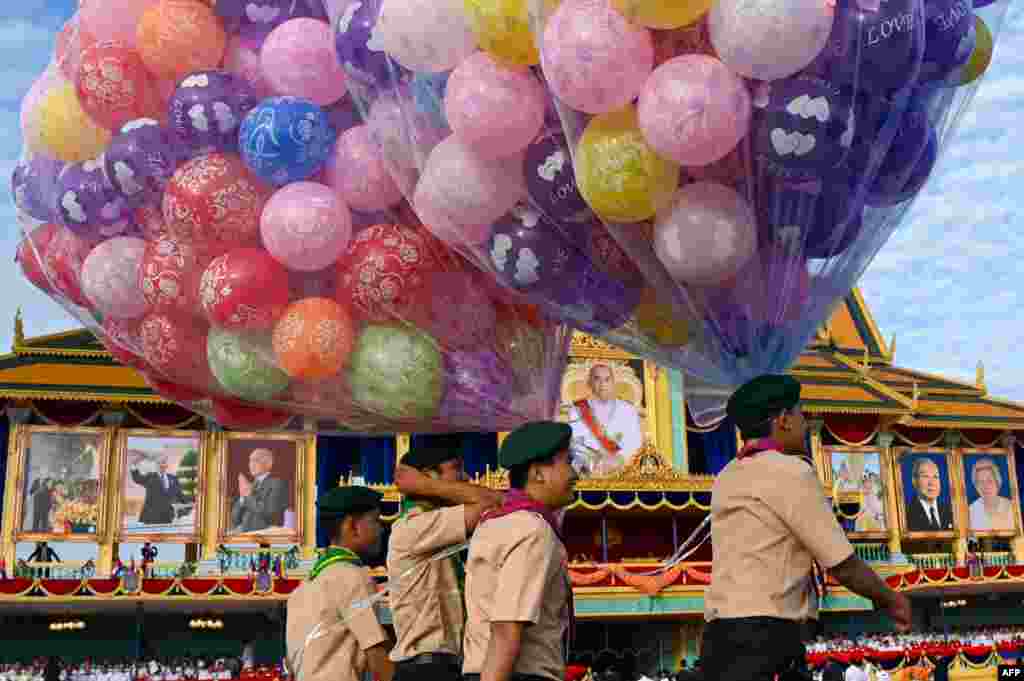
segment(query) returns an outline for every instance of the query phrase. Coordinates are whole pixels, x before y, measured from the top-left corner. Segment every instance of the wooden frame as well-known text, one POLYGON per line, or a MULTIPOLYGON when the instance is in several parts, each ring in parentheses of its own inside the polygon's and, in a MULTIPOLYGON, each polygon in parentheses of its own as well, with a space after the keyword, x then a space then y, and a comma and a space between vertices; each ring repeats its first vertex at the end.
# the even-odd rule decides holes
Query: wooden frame
POLYGON ((957 468, 961 477, 961 484, 957 496, 961 524, 964 534, 982 538, 994 537, 1005 538, 1013 537, 1021 532, 1021 506, 1014 459, 1006 448, 962 448, 956 451, 957 468), (968 489, 973 488, 971 473, 967 467, 969 461, 968 457, 986 457, 994 459, 1003 458, 1006 462, 1006 473, 1000 472, 1003 484, 1009 487, 1012 506, 1014 523, 1012 529, 1000 530, 975 530, 971 527, 970 520, 968 489))
POLYGON ((26 425, 17 429, 16 455, 8 475, 10 497, 5 505, 5 514, 10 512, 14 531, 13 541, 52 541, 102 544, 108 533, 106 502, 108 496, 107 483, 111 446, 111 431, 105 428, 91 427, 68 428, 57 426, 26 425), (93 466, 96 471, 97 491, 94 532, 52 532, 24 531, 24 514, 29 483, 28 476, 33 438, 38 435, 87 436, 95 439, 96 454, 93 466))
POLYGON ((196 543, 201 540, 208 496, 206 492, 207 472, 207 440, 205 431, 179 430, 126 429, 119 430, 116 437, 114 462, 112 468, 112 479, 116 481, 118 493, 112 499, 110 520, 116 542, 131 542, 196 543), (132 438, 155 440, 191 440, 195 442, 198 456, 197 468, 198 472, 195 488, 194 524, 191 531, 181 532, 151 532, 129 531, 125 529, 124 517, 127 498, 126 489, 127 459, 130 441, 132 438))
POLYGON ((872 454, 876 456, 882 486, 880 500, 885 521, 885 528, 881 530, 861 531, 851 531, 846 534, 852 539, 888 539, 891 531, 895 528, 898 519, 889 517, 887 501, 889 475, 887 458, 881 447, 874 446, 821 445, 821 450, 824 456, 824 462, 828 467, 830 479, 833 481, 834 503, 858 503, 862 513, 863 509, 863 494, 860 490, 840 489, 833 461, 834 456, 838 454, 861 453, 867 455, 872 454))
POLYGON ((957 509, 956 491, 962 483, 959 479, 959 472, 953 451, 932 446, 917 446, 913 447, 893 447, 896 484, 897 508, 901 535, 910 540, 951 540, 961 535, 963 529, 957 509), (950 502, 954 527, 939 531, 927 531, 911 530, 908 525, 907 510, 909 502, 915 500, 907 498, 905 492, 908 484, 912 484, 908 477, 904 475, 904 461, 919 457, 924 454, 939 457, 946 463, 946 479, 939 484, 944 486, 950 502))
POLYGON ((224 544, 291 544, 304 545, 308 530, 316 525, 311 510, 314 504, 315 484, 311 487, 305 483, 309 473, 309 466, 314 466, 313 474, 315 474, 315 434, 304 432, 281 432, 253 433, 225 432, 220 435, 217 456, 219 473, 218 542, 224 544), (249 443, 252 450, 260 442, 290 442, 294 448, 295 464, 293 475, 291 507, 295 515, 295 528, 288 532, 272 531, 232 532, 231 511, 236 496, 232 491, 234 487, 228 477, 232 449, 239 443, 249 443))

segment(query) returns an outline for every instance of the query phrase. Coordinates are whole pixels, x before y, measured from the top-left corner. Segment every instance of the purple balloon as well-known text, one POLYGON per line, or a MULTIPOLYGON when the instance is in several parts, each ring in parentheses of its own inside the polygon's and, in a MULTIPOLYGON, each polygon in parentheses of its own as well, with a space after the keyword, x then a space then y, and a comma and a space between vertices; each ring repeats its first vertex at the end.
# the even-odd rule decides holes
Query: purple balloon
POLYGON ((20 161, 12 175, 12 192, 16 205, 19 210, 37 220, 50 222, 56 218, 56 180, 64 166, 63 162, 38 154, 33 159, 20 161))
POLYGON ((238 149, 239 127, 246 114, 257 105, 259 101, 253 86, 241 76, 222 70, 210 70, 193 73, 181 81, 171 98, 169 105, 170 125, 177 137, 195 153, 205 153, 211 151, 234 151, 238 149))
POLYGON ((829 174, 841 166, 849 154, 857 124, 853 102, 853 93, 847 88, 837 86, 819 77, 804 74, 761 84, 761 90, 755 101, 755 154, 762 167, 773 176, 794 182, 804 182, 829 174))
POLYGON ((398 81, 403 70, 397 63, 391 64, 385 52, 371 49, 367 45, 371 38, 380 15, 382 0, 361 0, 349 3, 334 21, 334 29, 337 58, 349 74, 359 80, 385 88, 393 80, 398 81))
POLYGON ((938 143, 935 129, 923 111, 917 110, 907 113, 900 129, 889 148, 869 191, 867 201, 870 206, 889 206, 904 202, 914 197, 927 181, 936 162, 938 153, 938 143))
POLYGON ((927 0, 925 7, 926 14, 925 47, 920 77, 920 82, 932 82, 944 80, 955 70, 967 62, 973 52, 976 35, 972 29, 975 23, 973 9, 971 0, 927 0))
POLYGON ((62 223, 78 235, 87 238, 95 237, 100 226, 111 225, 125 220, 130 214, 131 206, 125 196, 115 189, 106 177, 102 160, 92 160, 79 163, 70 164, 63 169, 58 178, 57 207, 62 223))
POLYGON ((546 295, 559 292, 560 282, 584 270, 586 259, 582 252, 560 232, 558 227, 528 203, 520 202, 511 211, 494 223, 488 246, 490 262, 501 280, 508 286, 529 293, 539 293, 546 295))
POLYGON ((601 271, 592 262, 575 260, 580 267, 555 283, 549 294, 560 307, 562 319, 587 333, 600 334, 616 329, 628 321, 639 303, 643 288, 632 286, 601 271))
POLYGON ((503 413, 507 409, 516 393, 515 374, 499 355, 490 350, 475 351, 451 351, 444 356, 446 371, 445 392, 439 411, 439 417, 448 424, 479 423, 482 415, 503 413))
POLYGON ((844 181, 836 177, 826 182, 811 186, 790 185, 780 182, 766 182, 758 207, 759 221, 759 242, 763 248, 774 243, 789 255, 820 259, 836 256, 845 251, 861 233, 863 205, 856 202, 856 189, 848 178, 844 181))
POLYGON ((317 0, 216 0, 215 11, 223 19, 225 27, 230 33, 237 33, 247 37, 263 38, 281 24, 290 19, 306 17, 325 18, 322 3, 317 0))
POLYGON ((138 119, 124 125, 119 135, 113 139, 104 157, 105 172, 113 187, 122 194, 135 206, 144 201, 159 198, 174 172, 180 160, 175 139, 171 132, 156 121, 149 119, 138 119))
POLYGON ((558 131, 548 130, 529 146, 525 154, 524 167, 528 193, 533 203, 551 219, 556 221, 577 223, 588 222, 594 219, 594 215, 579 191, 575 178, 572 160, 565 135, 558 131))

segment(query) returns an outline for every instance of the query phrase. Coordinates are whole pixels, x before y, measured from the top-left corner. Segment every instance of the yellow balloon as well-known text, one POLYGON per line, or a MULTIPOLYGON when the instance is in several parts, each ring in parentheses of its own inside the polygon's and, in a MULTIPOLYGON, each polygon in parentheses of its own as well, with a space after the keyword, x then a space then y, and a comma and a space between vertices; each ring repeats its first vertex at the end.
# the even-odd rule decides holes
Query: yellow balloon
POLYGON ((45 153, 66 162, 79 162, 95 158, 104 152, 111 139, 111 133, 95 123, 81 107, 73 84, 67 83, 51 90, 35 110, 33 114, 36 120, 29 126, 30 136, 27 142, 31 150, 45 153))
POLYGON ((613 6, 630 21, 645 27, 656 29, 675 29, 694 23, 707 13, 714 0, 612 0, 613 6))
POLYGON ((609 222, 634 223, 649 219, 670 202, 679 184, 680 170, 678 165, 657 155, 647 143, 638 125, 636 110, 632 105, 622 110, 597 116, 590 121, 578 143, 575 164, 576 180, 582 196, 598 216, 609 222))
MULTIPOLYGON (((529 4, 532 0, 463 0, 464 9, 470 25, 477 38, 479 47, 497 60, 513 66, 530 66, 538 64, 540 59, 535 37, 530 24, 529 4)), ((557 5, 557 0, 546 0, 546 12, 553 11, 557 5)))
POLYGON ((644 291, 640 304, 634 311, 637 326, 642 333, 659 344, 665 346, 685 346, 691 341, 691 325, 688 319, 680 316, 669 306, 659 302, 651 288, 644 291))
POLYGON ((991 63, 993 54, 993 38, 991 32, 981 17, 975 16, 975 47, 968 62, 953 76, 954 84, 960 86, 971 83, 979 78, 987 69, 991 63))

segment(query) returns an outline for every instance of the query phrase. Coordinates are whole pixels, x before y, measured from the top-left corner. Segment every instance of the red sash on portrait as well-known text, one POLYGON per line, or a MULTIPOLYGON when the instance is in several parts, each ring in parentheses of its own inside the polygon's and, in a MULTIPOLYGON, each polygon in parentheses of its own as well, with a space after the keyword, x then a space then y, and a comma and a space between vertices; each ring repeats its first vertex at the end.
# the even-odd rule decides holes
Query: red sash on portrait
POLYGON ((605 450, 613 454, 619 453, 621 447, 613 440, 607 436, 603 428, 594 416, 589 404, 587 400, 578 400, 574 404, 582 419, 595 437, 605 450))

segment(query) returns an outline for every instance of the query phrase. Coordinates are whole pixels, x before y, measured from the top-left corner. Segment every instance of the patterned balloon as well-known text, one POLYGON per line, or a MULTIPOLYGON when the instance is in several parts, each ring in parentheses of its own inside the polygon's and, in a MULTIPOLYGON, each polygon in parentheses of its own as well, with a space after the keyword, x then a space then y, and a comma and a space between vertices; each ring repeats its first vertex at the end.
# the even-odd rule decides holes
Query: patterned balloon
POLYGON ((582 269, 581 260, 586 256, 560 230, 558 226, 545 218, 528 203, 519 203, 506 215, 494 223, 488 247, 489 260, 502 282, 509 286, 523 291, 551 293, 562 286, 566 277, 582 269))
POLYGON ((56 233, 65 228, 55 223, 47 223, 37 227, 22 239, 17 246, 15 259, 19 264, 23 274, 29 282, 44 293, 51 294, 56 292, 56 288, 51 281, 53 274, 47 271, 45 264, 45 258, 56 233))
POLYGON ((214 7, 217 14, 222 20, 227 31, 234 34, 238 33, 253 39, 262 39, 271 31, 290 19, 315 16, 307 0, 215 0, 214 7))
POLYGON ((424 286, 419 290, 420 302, 412 308, 413 322, 433 336, 443 348, 468 349, 491 346, 497 311, 486 291, 479 286, 477 278, 467 272, 451 271, 435 271, 427 274, 424 286))
POLYGON ((904 116, 903 123, 897 133, 868 192, 868 204, 874 206, 890 206, 910 200, 919 192, 932 172, 938 156, 938 142, 935 129, 924 112, 910 111, 904 116))
POLYGON ((178 144, 169 130, 152 119, 137 119, 126 124, 112 141, 104 157, 104 168, 107 176, 116 190, 126 197, 132 204, 159 198, 175 170, 179 161, 178 144))
POLYGON ((261 232, 263 245, 272 256, 288 269, 311 272, 324 269, 336 261, 347 248, 352 234, 351 214, 344 202, 327 186, 311 182, 297 182, 278 190, 267 203, 261 218, 261 232))
POLYGON ((200 298, 203 311, 212 324, 223 328, 238 331, 269 330, 281 315, 289 300, 289 280, 287 270, 265 251, 257 248, 237 248, 214 259, 203 273, 200 285, 200 298))
MULTIPOLYGON (((979 16, 975 16, 971 32, 973 36, 972 42, 974 46, 970 56, 965 64, 954 71, 951 75, 949 81, 951 85, 962 86, 973 82, 986 72, 991 63, 994 46, 992 33, 983 19, 979 16)), ((975 9, 979 5, 975 3, 975 9)))
POLYGON ((347 93, 346 74, 335 55, 333 34, 330 25, 326 22, 310 18, 298 18, 287 21, 278 27, 268 36, 261 49, 261 61, 264 74, 276 94, 303 97, 321 106, 328 106, 341 99, 347 93))
POLYGON ((143 354, 140 325, 140 320, 125 320, 111 317, 104 320, 101 326, 102 335, 101 339, 107 349, 116 361, 123 365, 128 366, 140 371, 148 371, 150 367, 143 354))
POLYGON ((272 96, 272 89, 263 72, 259 51, 262 42, 248 39, 242 36, 232 35, 228 42, 223 63, 224 69, 245 79, 256 96, 260 100, 272 96))
POLYGON ((317 272, 305 272, 293 271, 289 272, 290 292, 290 300, 295 301, 307 298, 334 298, 336 292, 338 271, 336 267, 332 266, 317 272))
POLYGON ((349 2, 334 22, 334 35, 337 60, 352 77, 372 85, 396 82, 403 69, 396 63, 390 62, 385 51, 372 49, 368 46, 381 11, 382 0, 358 0, 349 2))
POLYGON ((140 285, 140 270, 147 243, 142 239, 130 237, 116 237, 100 244, 91 251, 82 266, 81 277, 82 289, 89 302, 106 318, 134 319, 142 317, 146 313, 147 304, 140 285))
POLYGON ((259 235, 259 220, 270 191, 255 178, 236 155, 215 153, 195 158, 178 168, 167 187, 163 199, 163 213, 168 233, 183 240, 204 245, 211 253, 222 252, 229 248, 255 243, 259 235))
POLYGON ((199 310, 199 288, 201 279, 212 258, 194 244, 171 238, 164 238, 157 241, 147 242, 140 272, 142 292, 151 311, 183 315, 196 314, 199 310))
POLYGON ((845 181, 838 177, 817 187, 786 184, 782 182, 766 182, 758 205, 760 242, 763 247, 773 243, 792 256, 802 255, 807 258, 827 258, 843 253, 861 233, 863 205, 856 202, 856 187, 851 186, 851 177, 845 181))
POLYGON ((216 68, 223 58, 227 39, 223 26, 211 8, 196 0, 161 0, 143 14, 137 29, 137 49, 150 72, 160 79, 177 81, 193 72, 216 68))
POLYGON ((290 305, 278 321, 273 331, 272 344, 279 366, 291 377, 303 380, 322 380, 338 374, 347 363, 354 347, 356 330, 351 317, 347 311, 333 300, 325 298, 306 298, 290 305))
POLYGON ((273 351, 264 337, 240 335, 223 329, 210 329, 207 341, 207 356, 211 371, 221 387, 231 395, 245 400, 260 401, 273 399, 285 391, 289 384, 289 376, 276 366, 273 351))
POLYGON ((376 51, 383 51, 404 67, 412 71, 436 73, 451 70, 476 50, 476 40, 469 26, 460 0, 382 0, 380 12, 367 48, 376 51))
POLYGON ((335 141, 336 133, 325 111, 312 102, 294 97, 275 97, 262 102, 248 113, 242 124, 239 140, 242 156, 250 169, 264 180, 278 186, 307 179, 319 172, 329 156, 335 141))
POLYGON ((660 29, 674 29, 692 24, 710 9, 712 2, 708 0, 686 0, 679 2, 664 2, 660 0, 612 0, 613 5, 628 19, 633 22, 649 28, 660 29))
POLYGON ((97 225, 110 225, 122 220, 129 215, 131 206, 125 196, 116 190, 106 177, 102 159, 70 164, 63 169, 57 179, 57 207, 62 223, 80 235, 88 237, 97 234, 97 225))
POLYGON ((135 212, 134 221, 144 238, 149 241, 155 241, 169 236, 167 225, 164 219, 162 210, 160 206, 146 203, 139 207, 135 212))
POLYGON ((578 189, 570 151, 564 134, 553 128, 546 131, 527 148, 524 163, 524 172, 529 198, 547 217, 559 223, 571 222, 576 223, 590 222, 595 217, 578 189))
MULTIPOLYGON (((530 22, 530 12, 531 0, 463 0, 464 9, 482 50, 493 57, 510 66, 531 66, 539 63, 540 56, 530 22)), ((542 16, 547 16, 558 4, 553 0, 544 0, 542 16)))
POLYGON ((337 300, 351 311, 355 318, 379 322, 395 319, 410 319, 420 298, 420 292, 426 284, 428 275, 442 268, 429 238, 419 230, 401 225, 381 224, 366 228, 354 236, 345 254, 338 262, 337 300))
POLYGON ((442 398, 445 385, 444 362, 436 341, 429 335, 411 326, 394 324, 370 324, 360 334, 350 361, 349 382, 354 402, 359 406, 383 418, 401 421, 422 421, 435 417, 442 398))
POLYGON ((966 63, 973 52, 976 36, 974 30, 974 14, 971 0, 931 0, 925 4, 926 21, 925 36, 925 46, 919 83, 944 81, 952 72, 966 63))
POLYGON ((88 308, 90 304, 83 291, 82 275, 84 263, 96 242, 84 239, 68 229, 60 228, 54 232, 45 252, 41 253, 45 270, 50 276, 50 280, 60 296, 79 307, 88 308))
POLYGON ((334 151, 328 162, 325 175, 326 182, 355 210, 371 212, 383 210, 397 204, 402 198, 401 192, 388 171, 387 165, 378 146, 374 143, 369 127, 365 125, 358 125, 345 131, 339 138, 334 151))
POLYGON ((519 394, 530 394, 544 382, 537 368, 549 365, 550 361, 544 328, 539 328, 516 318, 499 318, 495 333, 495 348, 503 361, 510 368, 519 394))
POLYGON ((206 352, 208 328, 205 324, 197 323, 194 318, 157 314, 150 314, 144 318, 140 326, 143 355, 148 363, 165 378, 204 392, 214 385, 213 377, 209 369, 206 352))
POLYGON ((169 105, 171 128, 180 140, 194 152, 204 153, 210 151, 233 151, 237 149, 239 128, 243 118, 258 102, 256 93, 251 84, 240 76, 221 70, 194 72, 181 81, 171 98, 169 105))
POLYGON ((30 135, 26 142, 29 149, 66 162, 80 162, 97 157, 105 150, 110 140, 110 132, 92 120, 82 108, 72 83, 63 83, 52 88, 42 99, 39 105, 32 112, 33 120, 27 125, 30 135))
POLYGON ((78 71, 82 51, 89 46, 97 42, 97 38, 89 30, 83 30, 80 14, 77 14, 65 23, 56 38, 55 44, 54 59, 61 73, 70 80, 74 80, 78 71))
POLYGON ((160 378, 151 374, 143 373, 143 377, 152 390, 165 398, 196 410, 197 404, 207 398, 206 393, 187 386, 160 378))
POLYGON ((117 130, 129 120, 158 116, 158 102, 152 78, 138 53, 123 43, 100 42, 83 49, 76 79, 77 94, 83 109, 93 120, 110 130, 117 130))
POLYGON ((12 193, 18 210, 39 221, 51 221, 57 218, 56 206, 57 178, 64 166, 61 162, 43 155, 37 155, 29 159, 24 159, 19 162, 12 175, 12 193))
POLYGON ((283 411, 242 402, 230 399, 214 397, 212 401, 214 418, 219 425, 236 430, 258 431, 263 430, 284 430, 295 416, 283 411))
POLYGON ((367 123, 374 141, 380 149, 390 172, 404 193, 412 192, 423 159, 428 156, 433 148, 445 138, 445 134, 433 116, 418 111, 413 94, 406 88, 398 88, 378 96, 371 107, 367 123))
POLYGON ((499 355, 491 350, 464 351, 454 350, 445 354, 444 359, 446 381, 445 392, 440 408, 439 417, 446 425, 477 424, 482 420, 489 420, 507 411, 516 391, 514 374, 499 355))

